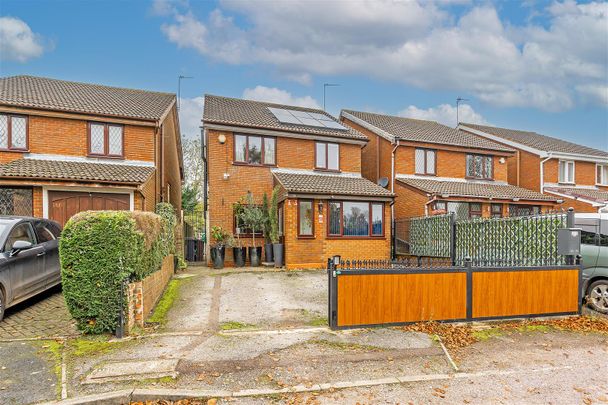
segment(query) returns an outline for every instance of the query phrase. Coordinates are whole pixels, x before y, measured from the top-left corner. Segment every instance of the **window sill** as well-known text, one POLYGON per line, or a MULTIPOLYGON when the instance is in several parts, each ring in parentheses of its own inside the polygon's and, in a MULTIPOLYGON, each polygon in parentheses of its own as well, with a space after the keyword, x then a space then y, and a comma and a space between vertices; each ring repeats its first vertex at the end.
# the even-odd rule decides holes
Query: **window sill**
POLYGON ((252 164, 241 162, 232 162, 232 165, 237 166, 259 167, 262 168, 266 167, 267 168, 276 167, 276 164, 252 164))
POLYGON ((297 239, 308 240, 316 239, 315 238, 315 236, 297 236, 297 239))
POLYGON ((113 160, 125 160, 125 158, 124 156, 106 155, 88 154, 87 157, 92 158, 115 159, 113 160))
POLYGON ((382 235, 384 236, 327 236, 326 239, 329 240, 386 240, 386 236, 382 235))
POLYGON ((577 184, 574 182, 565 182, 561 181, 557 183, 560 185, 574 186, 577 184))
POLYGON ((0 148, 0 151, 3 152, 7 152, 24 153, 28 153, 31 151, 28 149, 14 149, 4 148, 0 148))
POLYGON ((426 173, 415 173, 415 175, 420 176, 426 176, 433 177, 437 177, 437 175, 436 174, 426 173))
POLYGON ((320 168, 314 168, 314 171, 328 173, 341 173, 341 170, 335 170, 320 168))
POLYGON ((608 187, 608 183, 605 184, 601 183, 596 183, 595 186, 608 187))

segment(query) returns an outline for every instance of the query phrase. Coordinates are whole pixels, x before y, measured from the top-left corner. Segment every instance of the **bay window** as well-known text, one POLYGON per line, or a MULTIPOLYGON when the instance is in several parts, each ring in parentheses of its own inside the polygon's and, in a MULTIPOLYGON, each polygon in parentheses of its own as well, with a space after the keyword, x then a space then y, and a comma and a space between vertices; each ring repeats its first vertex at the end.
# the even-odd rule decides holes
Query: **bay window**
POLYGON ((28 146, 28 118, 24 116, 9 114, 0 114, 0 149, 22 151, 27 150, 28 146))
POLYGON ((466 177, 478 179, 493 179, 493 159, 491 156, 481 155, 475 155, 469 154, 466 158, 466 177))
POLYGON ((559 172, 558 179, 559 183, 574 183, 574 177, 575 165, 574 161, 567 161, 559 160, 559 172))
POLYGON ((317 142, 315 146, 315 168, 317 169, 333 171, 339 171, 339 146, 338 144, 322 142, 317 142))
POLYGON ((347 201, 339 202, 331 201, 329 205, 328 235, 334 237, 380 237, 384 236, 384 203, 358 202, 347 201))
POLYGON ((415 151, 415 174, 432 175, 436 175, 436 153, 434 150, 422 149, 417 148, 415 151))
POLYGON ((97 156, 116 157, 123 157, 124 153, 123 144, 124 146, 123 131, 123 125, 90 122, 88 128, 88 135, 89 155, 97 156))
POLYGON ((276 163, 276 138, 237 134, 234 137, 234 162, 239 164, 258 165, 258 166, 265 165, 274 166, 276 163))

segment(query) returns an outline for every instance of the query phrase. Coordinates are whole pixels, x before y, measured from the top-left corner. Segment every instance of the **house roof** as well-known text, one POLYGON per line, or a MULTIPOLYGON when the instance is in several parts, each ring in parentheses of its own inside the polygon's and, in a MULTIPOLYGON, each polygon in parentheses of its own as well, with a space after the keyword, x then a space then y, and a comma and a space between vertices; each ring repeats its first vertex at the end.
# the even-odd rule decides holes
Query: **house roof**
POLYGON ((142 166, 122 164, 116 164, 36 159, 19 159, 9 163, 0 165, 0 178, 12 178, 73 180, 77 181, 113 183, 140 184, 144 183, 154 172, 155 168, 151 166, 142 166))
MULTIPOLYGON (((414 119, 388 115, 350 110, 343 110, 342 112, 353 116, 392 136, 395 140, 399 140, 457 146, 469 148, 484 149, 505 152, 514 152, 513 149, 492 141, 431 121, 414 119)), ((373 128, 368 128, 374 132, 373 128)))
POLYGON ((228 125, 275 130, 296 133, 327 136, 339 138, 367 141, 367 137, 354 129, 348 127, 344 130, 281 123, 271 112, 268 108, 274 108, 310 112, 324 115, 339 123, 335 117, 319 109, 285 105, 211 95, 205 95, 203 120, 205 124, 211 123, 215 124, 228 125))
POLYGON ((386 197, 390 198, 394 195, 388 190, 364 178, 355 175, 325 174, 320 174, 301 172, 278 171, 273 171, 273 175, 281 186, 289 193, 323 194, 328 195, 354 196, 386 197))
POLYGON ((608 151, 604 151, 582 145, 577 144, 563 140, 529 131, 525 131, 466 123, 461 123, 461 125, 496 136, 500 138, 527 146, 541 151, 548 152, 579 154, 602 157, 608 157, 608 151))
POLYGON ((49 110, 54 110, 131 118, 147 120, 160 120, 177 99, 174 94, 105 86, 101 85, 66 81, 32 76, 13 76, 0 79, 0 105, 6 105, 49 110))
POLYGON ((548 196, 538 192, 515 186, 504 183, 497 183, 466 181, 453 181, 435 180, 423 178, 414 178, 397 176, 397 180, 404 184, 435 196, 447 196, 442 198, 457 197, 463 197, 487 199, 511 199, 518 198, 522 200, 547 201, 556 201, 557 197, 548 196))
POLYGON ((605 204, 608 203, 608 191, 597 189, 585 188, 563 187, 545 187, 545 191, 550 192, 554 192, 572 197, 573 198, 580 198, 591 201, 605 204))

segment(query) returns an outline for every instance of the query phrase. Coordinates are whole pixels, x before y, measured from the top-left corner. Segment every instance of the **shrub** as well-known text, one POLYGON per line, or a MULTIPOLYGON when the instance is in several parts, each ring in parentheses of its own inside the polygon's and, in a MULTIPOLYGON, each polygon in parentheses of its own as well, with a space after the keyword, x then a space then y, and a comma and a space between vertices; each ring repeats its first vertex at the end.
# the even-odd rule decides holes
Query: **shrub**
POLYGON ((165 207, 160 207, 161 216, 149 212, 109 211, 90 211, 77 214, 67 222, 60 240, 60 252, 63 288, 68 309, 77 322, 78 328, 87 333, 100 333, 114 331, 118 324, 118 315, 121 308, 125 309, 125 294, 121 294, 122 283, 141 280, 161 267, 163 258, 175 250, 173 231, 175 224, 175 216, 165 207))

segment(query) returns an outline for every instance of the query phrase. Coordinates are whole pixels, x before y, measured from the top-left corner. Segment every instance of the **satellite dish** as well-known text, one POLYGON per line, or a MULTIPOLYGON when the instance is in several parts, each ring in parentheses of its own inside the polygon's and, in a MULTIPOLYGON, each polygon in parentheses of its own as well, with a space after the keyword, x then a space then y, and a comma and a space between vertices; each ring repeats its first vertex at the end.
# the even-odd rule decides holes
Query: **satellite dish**
POLYGON ((386 188, 389 182, 388 178, 387 177, 383 177, 379 179, 377 183, 378 185, 384 188, 386 188))

